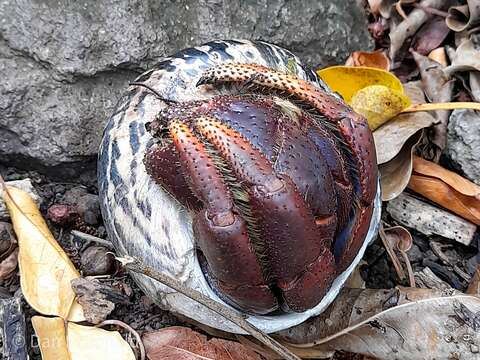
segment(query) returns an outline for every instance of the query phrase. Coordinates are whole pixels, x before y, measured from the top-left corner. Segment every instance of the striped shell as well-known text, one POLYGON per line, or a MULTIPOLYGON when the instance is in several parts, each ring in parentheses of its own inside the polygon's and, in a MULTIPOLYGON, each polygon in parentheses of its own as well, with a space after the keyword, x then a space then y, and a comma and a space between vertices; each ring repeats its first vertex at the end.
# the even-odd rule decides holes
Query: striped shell
MULTIPOLYGON (((108 233, 119 255, 125 254, 139 258, 146 264, 179 280, 186 286, 201 292, 219 302, 223 302, 209 286, 199 265, 194 246, 190 214, 174 199, 160 188, 146 173, 143 160, 146 150, 153 140, 145 127, 166 104, 145 87, 131 86, 120 100, 116 110, 107 122, 100 150, 98 168, 99 189, 103 214, 108 233)), ((294 70, 299 78, 309 81, 321 88, 328 89, 324 83, 316 77, 315 73, 303 66, 299 59, 287 50, 262 42, 240 41, 214 41, 201 46, 184 50, 162 61, 153 69, 141 75, 137 80, 148 86, 166 100, 187 101, 210 98, 215 93, 195 86, 203 71, 221 62, 254 63, 285 72, 294 70)), ((302 313, 291 313, 267 316, 247 316, 249 321, 262 330, 270 333, 291 327, 321 313, 333 300, 348 277, 362 257, 366 247, 376 235, 380 217, 381 200, 378 189, 370 228, 363 246, 353 262, 334 282, 328 293, 318 305, 302 313)), ((190 299, 144 276, 132 274, 139 286, 163 308, 179 313, 211 327, 230 332, 243 333, 241 329, 190 299)))

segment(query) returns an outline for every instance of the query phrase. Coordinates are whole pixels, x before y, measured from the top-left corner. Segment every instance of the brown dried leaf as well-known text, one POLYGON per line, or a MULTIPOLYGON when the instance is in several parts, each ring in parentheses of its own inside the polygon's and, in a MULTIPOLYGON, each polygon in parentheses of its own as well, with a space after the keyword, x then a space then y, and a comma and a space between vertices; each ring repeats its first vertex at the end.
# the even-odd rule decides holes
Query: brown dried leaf
MULTIPOLYGON (((414 51, 411 51, 419 69, 422 80, 423 88, 430 102, 437 103, 445 103, 451 101, 453 93, 454 81, 445 72, 442 65, 414 51)), ((439 150, 436 155, 437 161, 441 152, 444 148, 446 144, 446 137, 448 120, 451 110, 438 110, 432 113, 438 121, 433 128, 432 142, 437 146, 439 150)))
POLYGON ((465 71, 480 71, 480 48, 474 44, 474 42, 471 38, 462 42, 455 51, 454 55, 451 58, 451 65, 444 69, 446 75, 450 76, 456 72, 465 71))
MULTIPOLYGON (((390 31, 391 46, 390 47, 389 58, 394 61, 398 52, 402 47, 407 39, 415 34, 420 27, 433 16, 418 7, 410 12, 407 18, 390 31)), ((424 0, 419 3, 424 7, 428 7, 438 9, 444 9, 448 4, 448 0, 424 0)))
POLYGON ((440 17, 434 17, 426 22, 420 29, 415 36, 413 40, 413 44, 412 48, 417 52, 423 55, 427 55, 434 49, 438 48, 443 42, 448 35, 450 30, 445 23, 444 19, 440 17))
POLYGON ((440 179, 418 175, 412 175, 409 182, 408 187, 414 191, 445 208, 477 225, 480 225, 480 200, 473 197, 466 196, 455 190, 440 179))
POLYGON ((383 51, 379 50, 372 52, 356 51, 351 54, 344 64, 347 66, 361 66, 377 68, 388 71, 390 68, 390 61, 383 51))
POLYGON ((380 178, 382 191, 382 201, 390 201, 402 193, 408 185, 412 172, 412 156, 418 143, 419 143, 423 135, 423 131, 418 131, 417 133, 410 137, 406 143, 403 146, 400 152, 391 160, 385 163, 379 165, 380 178))
POLYGON ((146 351, 149 360, 197 360, 201 359, 208 360, 261 360, 260 356, 252 350, 237 342, 214 338, 210 340, 204 335, 185 327, 174 326, 150 332, 145 333, 142 338, 146 351))
POLYGON ((17 248, 9 254, 0 264, 0 280, 4 280, 10 278, 14 273, 17 267, 18 263, 18 257, 19 249, 17 248))
POLYGON ((416 174, 437 178, 443 181, 457 191, 467 196, 480 198, 480 186, 452 171, 446 169, 435 163, 416 156, 414 156, 413 163, 413 169, 416 174))
POLYGON ((450 7, 448 11, 448 15, 445 21, 447 26, 454 31, 459 32, 466 30, 480 24, 480 5, 477 0, 467 0, 467 5, 454 6, 450 7))
POLYGON ((293 328, 280 332, 280 338, 290 344, 310 348, 312 355, 314 350, 321 352, 332 349, 357 353, 384 359, 403 359, 416 360, 425 359, 425 353, 430 358, 446 359, 449 354, 457 352, 463 354, 468 358, 472 353, 471 343, 478 343, 480 335, 476 330, 479 320, 476 315, 480 308, 480 298, 465 295, 445 296, 443 291, 427 289, 405 288, 397 288, 396 290, 352 289, 344 289, 326 312, 293 328), (438 341, 445 338, 462 339, 465 332, 474 338, 467 341, 438 341))

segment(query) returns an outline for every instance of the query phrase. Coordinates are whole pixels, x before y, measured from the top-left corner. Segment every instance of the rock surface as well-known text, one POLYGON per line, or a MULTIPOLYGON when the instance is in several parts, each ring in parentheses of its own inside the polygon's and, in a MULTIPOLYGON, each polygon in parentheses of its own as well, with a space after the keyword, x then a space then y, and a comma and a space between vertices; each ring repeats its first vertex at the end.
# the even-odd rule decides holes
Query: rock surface
POLYGON ((93 164, 105 121, 128 82, 165 56, 187 47, 216 39, 235 38, 258 39, 272 42, 292 50, 312 66, 342 63, 351 51, 372 49, 372 44, 367 31, 366 20, 362 9, 349 0, 332 1, 328 0, 289 1, 280 0, 252 2, 208 0, 200 1, 170 1, 112 0, 98 1, 0 0, 0 69, 2 80, 0 87, 0 161, 38 168, 88 160, 93 164))
POLYGON ((447 146, 445 150, 447 156, 457 164, 467 178, 480 185, 480 168, 479 164, 480 154, 480 112, 476 112, 472 110, 454 110, 450 117, 448 128, 447 146))

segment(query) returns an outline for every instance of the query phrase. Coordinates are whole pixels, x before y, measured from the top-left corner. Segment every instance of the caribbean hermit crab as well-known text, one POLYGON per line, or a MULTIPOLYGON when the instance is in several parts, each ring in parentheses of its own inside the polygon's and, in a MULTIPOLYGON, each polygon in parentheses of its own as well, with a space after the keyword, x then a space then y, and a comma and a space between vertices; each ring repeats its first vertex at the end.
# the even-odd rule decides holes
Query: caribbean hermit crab
MULTIPOLYGON (((169 274, 218 301, 222 301, 247 314, 251 322, 269 332, 290 327, 323 310, 333 299, 375 234, 379 216, 379 193, 373 138, 365 120, 351 110, 293 55, 284 49, 261 42, 237 41, 220 41, 185 50, 161 62, 157 68, 140 76, 131 87, 107 125, 100 153, 99 174, 103 211, 107 226, 118 252, 135 256, 157 269, 169 274)), ((238 329, 189 299, 146 278, 136 276, 137 282, 162 305, 208 325, 230 331, 238 329)))

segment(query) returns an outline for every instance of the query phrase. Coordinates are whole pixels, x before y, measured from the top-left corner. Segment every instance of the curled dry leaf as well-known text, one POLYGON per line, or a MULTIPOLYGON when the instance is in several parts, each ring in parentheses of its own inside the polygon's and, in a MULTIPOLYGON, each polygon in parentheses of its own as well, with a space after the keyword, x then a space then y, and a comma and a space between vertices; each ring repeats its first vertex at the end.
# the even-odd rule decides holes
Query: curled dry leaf
POLYGON ((414 191, 434 202, 477 225, 480 225, 480 186, 479 186, 455 173, 446 169, 434 163, 415 156, 413 164, 414 175, 412 175, 408 187, 414 191))
POLYGON ((406 273, 411 287, 415 287, 415 282, 413 270, 407 253, 412 248, 413 240, 411 234, 407 229, 401 226, 393 226, 395 227, 383 228, 381 234, 384 245, 388 243, 389 247, 387 250, 393 261, 394 257, 401 270, 402 271, 398 271, 396 266, 397 273, 400 279, 404 279, 406 273), (403 260, 403 265, 396 256, 397 252, 403 260), (405 272, 403 271, 405 266, 405 272))
MULTIPOLYGON (((438 103, 443 103, 451 101, 453 94, 454 81, 445 72, 442 65, 424 56, 412 51, 414 59, 420 71, 424 91, 431 102, 438 103)), ((437 110, 433 113, 438 122, 433 128, 432 142, 437 146, 439 150, 435 158, 438 160, 439 155, 446 145, 448 119, 450 114, 450 110, 437 110)))
POLYGON ((458 6, 454 6, 450 7, 448 11, 448 15, 445 21, 447 26, 454 31, 459 32, 469 29, 480 24, 480 5, 478 0, 467 0, 467 4, 458 6))
POLYGON ((348 104, 350 103, 354 94, 365 87, 373 85, 383 85, 395 91, 402 92, 403 94, 403 87, 399 79, 389 72, 376 68, 364 67, 336 66, 320 69, 322 70, 317 70, 317 74, 322 78, 332 90, 340 94, 348 104))
POLYGON ((200 359, 209 360, 261 360, 261 357, 252 350, 237 342, 214 338, 208 341, 206 336, 185 327, 174 326, 151 332, 144 334, 142 338, 146 351, 149 360, 196 360, 200 359))
POLYGON ((451 65, 444 69, 445 73, 450 76, 456 72, 465 71, 480 71, 480 48, 473 43, 475 42, 471 39, 469 39, 464 41, 459 45, 454 54, 451 58, 451 65))
POLYGON ((406 143, 402 147, 399 153, 394 158, 387 162, 379 165, 380 178, 382 190, 382 201, 389 201, 400 195, 404 191, 408 184, 413 170, 412 159, 413 154, 416 148, 423 136, 423 131, 420 130, 408 139, 406 143))
POLYGON ((413 160, 413 167, 416 174, 437 178, 443 181, 457 191, 467 196, 476 197, 474 198, 480 199, 480 186, 452 171, 448 170, 433 162, 415 156, 413 160))
POLYGON ((279 335, 284 341, 302 348, 309 347, 312 354, 315 349, 322 353, 326 350, 334 349, 362 354, 381 359, 404 359, 415 360, 425 359, 426 354, 433 359, 444 359, 446 354, 458 353, 470 358, 476 350, 470 345, 479 343, 480 335, 477 330, 477 313, 480 309, 480 299, 474 296, 460 295, 445 297, 442 291, 427 289, 399 288, 394 290, 352 289, 344 289, 325 313, 309 320, 293 328, 283 331, 279 335))
POLYGON ((3 197, 9 211, 19 245, 19 254, 18 258, 21 288, 27 302, 37 311, 46 315, 53 315, 74 321, 80 321, 84 319, 80 306, 75 302, 75 295, 70 284, 71 280, 80 276, 68 257, 50 232, 39 210, 32 197, 25 191, 12 187, 8 187, 8 191, 3 191, 3 197))
POLYGON ((402 92, 394 90, 382 85, 372 85, 364 88, 355 93, 352 98, 350 103, 353 109, 358 113, 364 116, 367 120, 370 128, 374 130, 398 114, 404 109, 410 106, 410 99, 402 92))
POLYGON ((383 51, 377 50, 378 51, 370 52, 356 51, 352 53, 346 61, 345 66, 354 66, 356 67, 361 66, 367 67, 378 68, 383 70, 388 71, 390 67, 390 61, 383 51))
MULTIPOLYGON (((391 42, 389 56, 392 61, 397 57, 398 52, 402 47, 407 39, 408 38, 414 35, 423 24, 432 17, 432 15, 420 8, 416 8, 408 14, 407 18, 390 31, 390 38, 391 42)), ((448 4, 448 0, 423 0, 420 2, 420 6, 438 9, 444 9, 448 4)))
POLYGON ((411 176, 408 186, 410 189, 445 208, 477 225, 480 225, 480 200, 473 197, 466 196, 455 190, 440 179, 415 174, 411 176))

